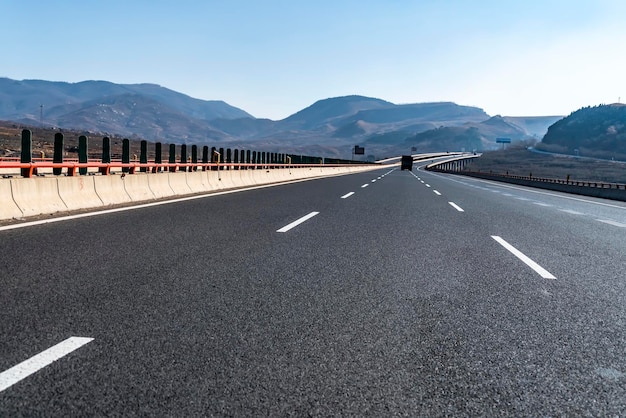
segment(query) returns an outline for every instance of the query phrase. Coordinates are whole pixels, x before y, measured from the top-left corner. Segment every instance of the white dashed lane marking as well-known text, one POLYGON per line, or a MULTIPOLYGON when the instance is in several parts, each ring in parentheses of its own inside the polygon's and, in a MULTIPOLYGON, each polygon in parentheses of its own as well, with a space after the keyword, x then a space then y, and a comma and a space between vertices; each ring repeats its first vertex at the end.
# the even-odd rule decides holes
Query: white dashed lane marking
POLYGON ((312 212, 307 215, 277 230, 276 232, 283 233, 288 231, 306 221, 319 214, 319 212, 312 212))
POLYGON ((499 236, 492 236, 493 239, 514 255, 530 267, 542 277, 546 279, 557 279, 553 275, 546 270, 528 257, 514 247, 499 236))
POLYGON ((460 212, 464 212, 464 210, 453 202, 448 202, 450 205, 458 211, 460 212))
POLYGON ((32 357, 1 373, 0 374, 0 393, 6 389, 63 357, 74 351, 93 340, 93 338, 79 337, 71 337, 32 357))

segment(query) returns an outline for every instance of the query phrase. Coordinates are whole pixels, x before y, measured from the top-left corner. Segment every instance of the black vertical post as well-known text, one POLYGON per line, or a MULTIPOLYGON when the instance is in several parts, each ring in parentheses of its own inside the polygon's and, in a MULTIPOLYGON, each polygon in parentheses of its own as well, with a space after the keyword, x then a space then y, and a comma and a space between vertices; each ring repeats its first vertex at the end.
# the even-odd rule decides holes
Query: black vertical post
MULTIPOLYGON (((160 142, 156 142, 155 145, 155 164, 162 164, 162 143, 160 142)), ((162 168, 158 167, 153 168, 153 172, 160 172, 162 168)))
MULTIPOLYGON (((215 153, 217 151, 216 147, 211 147, 211 153, 210 151, 211 157, 211 163, 216 163, 217 161, 217 157, 215 153)), ((212 167, 211 170, 213 171, 217 170, 217 167, 212 167)))
MULTIPOLYGON (((226 161, 228 164, 232 163, 232 153, 230 148, 229 147, 226 151, 226 161)), ((226 169, 230 170, 233 168, 230 166, 226 169)))
MULTIPOLYGON (((175 144, 170 144, 169 147, 169 157, 168 161, 171 165, 176 163, 176 153, 175 144)), ((169 168, 170 173, 171 172, 175 172, 177 167, 173 166, 169 168)))
MULTIPOLYGON (((110 138, 108 137, 103 137, 102 144, 102 162, 103 164, 107 164, 111 163, 111 151, 110 138)), ((101 166, 100 171, 103 175, 108 174, 108 171, 106 167, 102 167, 101 166)))
MULTIPOLYGON (((148 160, 147 153, 147 141, 143 139, 140 143, 140 163, 143 164, 147 164, 148 160)), ((147 172, 147 167, 140 167, 140 172, 147 172)))
MULTIPOLYGON (((78 155, 79 159, 79 163, 88 163, 88 139, 84 134, 78 137, 79 143, 78 149, 79 149, 78 155)), ((87 167, 82 167, 78 169, 80 175, 86 175, 88 170, 87 167)))
MULTIPOLYGON (((186 144, 182 144, 180 150, 181 154, 180 159, 180 163, 182 164, 186 164, 187 162, 187 148, 186 144)), ((185 168, 182 168, 183 171, 187 171, 187 167, 183 167, 185 168)))
POLYGON ((193 171, 197 171, 198 155, 197 145, 192 145, 191 152, 191 156, 192 164, 194 164, 191 170, 193 171))
MULTIPOLYGON (((219 155, 220 162, 224 162, 225 155, 224 150, 224 148, 219 148, 219 152, 220 156, 219 155)), ((222 170, 225 168, 222 166, 221 165, 220 170, 222 170)))
MULTIPOLYGON (((21 154, 20 163, 32 163, 32 132, 25 128, 22 132, 21 150, 21 154)), ((30 168, 21 168, 21 175, 24 177, 30 177, 30 168)))
MULTIPOLYGON (((129 164, 130 162, 130 143, 129 139, 125 138, 124 138, 122 142, 122 163, 125 164, 129 164)), ((123 173, 127 173, 131 170, 130 169, 129 167, 123 167, 122 170, 123 173)))
POLYGON ((206 171, 207 169, 206 165, 203 165, 209 163, 209 147, 205 145, 202 150, 202 163, 203 163, 202 171, 206 171))
MULTIPOLYGON (((53 163, 63 163, 64 137, 62 133, 56 133, 54 139, 54 148, 53 163)), ((53 168, 53 175, 60 175, 62 172, 62 168, 53 168)))

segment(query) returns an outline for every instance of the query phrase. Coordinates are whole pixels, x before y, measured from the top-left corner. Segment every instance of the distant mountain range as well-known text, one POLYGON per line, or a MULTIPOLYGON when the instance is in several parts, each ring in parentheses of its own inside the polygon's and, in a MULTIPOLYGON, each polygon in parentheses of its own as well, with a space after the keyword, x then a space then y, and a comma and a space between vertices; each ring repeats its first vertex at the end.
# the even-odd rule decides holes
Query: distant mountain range
POLYGON ((121 85, 103 81, 88 81, 72 83, 0 78, 0 119, 24 124, 83 130, 93 135, 113 134, 168 143, 203 144, 225 146, 240 146, 284 152, 343 157, 349 157, 353 146, 357 144, 366 147, 366 153, 379 157, 409 152, 412 146, 423 152, 447 149, 485 150, 496 147, 495 138, 502 136, 508 136, 514 141, 543 136, 549 126, 562 117, 491 117, 479 108, 447 102, 406 104, 399 105, 379 99, 360 96, 349 96, 324 99, 282 120, 257 119, 246 112, 221 101, 207 101, 193 98, 154 84, 121 85))

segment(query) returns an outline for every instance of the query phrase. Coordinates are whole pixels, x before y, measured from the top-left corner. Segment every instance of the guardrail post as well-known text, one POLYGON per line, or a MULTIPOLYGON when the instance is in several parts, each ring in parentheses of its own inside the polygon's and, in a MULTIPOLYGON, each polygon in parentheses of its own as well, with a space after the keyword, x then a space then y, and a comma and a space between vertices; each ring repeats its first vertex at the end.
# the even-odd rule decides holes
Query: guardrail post
MULTIPOLYGON (((180 148, 181 155, 180 156, 180 163, 183 164, 187 164, 187 148, 186 144, 182 144, 180 148)), ((188 171, 186 166, 185 166, 181 168, 183 172, 184 171, 188 171)))
MULTIPOLYGON (((218 151, 217 151, 216 147, 211 147, 210 155, 211 161, 211 163, 215 163, 216 161, 217 156, 216 156, 218 151)), ((212 171, 215 171, 219 168, 216 166, 212 167, 211 168, 212 171)))
MULTIPOLYGON (((125 138, 124 138, 122 142, 122 163, 125 164, 129 164, 130 162, 130 143, 129 139, 125 138)), ((123 167, 122 170, 123 173, 127 173, 130 171, 129 167, 123 167)))
MULTIPOLYGON (((147 153, 147 141, 143 139, 140 143, 140 163, 143 164, 147 164, 148 160, 147 153)), ((147 167, 140 167, 140 172, 147 172, 147 167)))
MULTIPOLYGON (((54 155, 52 158, 53 163, 63 163, 63 135, 61 132, 57 132, 54 136, 54 155)), ((53 168, 51 173, 56 176, 60 176, 63 171, 61 167, 57 168, 53 168)))
MULTIPOLYGON (((111 162, 111 151, 110 138, 108 137, 103 137, 102 148, 102 163, 105 164, 110 164, 111 162)), ((109 174, 109 170, 105 167, 101 167, 100 170, 101 174, 105 175, 109 174)))
MULTIPOLYGON (((22 132, 21 150, 21 154, 20 163, 32 163, 32 132, 25 128, 22 132)), ((21 168, 21 175, 24 177, 31 177, 31 172, 29 168, 21 168)))
MULTIPOLYGON (((176 153, 175 144, 169 144, 169 157, 168 161, 171 165, 176 163, 176 153)), ((176 172, 176 167, 174 166, 170 166, 169 171, 172 172, 176 172)))
MULTIPOLYGON (((81 135, 78 139, 79 143, 78 144, 78 155, 79 163, 88 163, 88 139, 85 135, 81 135)), ((78 169, 80 175, 86 175, 88 171, 88 167, 82 167, 78 169)))
POLYGON ((197 171, 198 155, 197 149, 197 145, 192 145, 191 150, 191 160, 193 165, 190 171, 197 171))
POLYGON ((202 171, 206 171, 207 169, 206 163, 207 165, 209 162, 209 147, 205 145, 202 150, 202 162, 203 166, 202 167, 202 171))
MULTIPOLYGON (((224 152, 224 148, 220 147, 218 152, 219 152, 220 157, 220 161, 224 162, 224 156, 225 156, 224 152)), ((221 170, 225 169, 224 168, 223 166, 218 168, 221 170)))
MULTIPOLYGON (((64 139, 63 133, 56 133, 54 137, 54 148, 53 163, 63 163, 64 139)), ((62 175, 62 168, 53 168, 53 175, 62 175)))

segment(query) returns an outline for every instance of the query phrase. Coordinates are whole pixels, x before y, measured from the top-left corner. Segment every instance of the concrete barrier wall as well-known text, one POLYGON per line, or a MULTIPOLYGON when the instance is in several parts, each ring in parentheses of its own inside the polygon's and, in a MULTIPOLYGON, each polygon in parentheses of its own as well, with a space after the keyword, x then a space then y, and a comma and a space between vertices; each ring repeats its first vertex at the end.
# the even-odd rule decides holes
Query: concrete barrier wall
POLYGON ((176 195, 170 186, 168 173, 158 173, 160 174, 148 175, 148 183, 149 187, 155 198, 163 198, 168 197, 176 195))
POLYGON ((56 177, 50 177, 42 178, 38 177, 36 178, 22 178, 10 180, 13 199, 25 217, 54 213, 69 210, 59 195, 58 185, 56 177))
POLYGON ((104 206, 114 205, 118 204, 129 203, 132 201, 125 188, 123 178, 119 175, 109 175, 105 176, 93 176, 96 193, 103 203, 104 206))
POLYGON ((192 193, 192 191, 187 184, 187 178, 185 172, 177 172, 173 173, 165 173, 168 177, 169 185, 173 191, 174 195, 178 196, 179 195, 183 195, 192 193))
POLYGON ((254 170, 241 170, 240 174, 242 182, 245 184, 252 186, 257 185, 256 180, 253 175, 254 170))
POLYGON ((20 218, 24 215, 15 202, 13 198, 10 181, 4 181, 0 180, 0 220, 18 218, 20 218))
POLYGON ((66 206, 68 210, 74 210, 102 206, 103 202, 96 193, 94 178, 93 176, 82 176, 77 178, 71 177, 58 177, 57 180, 59 195, 66 206))
POLYGON ((342 174, 354 171, 359 172, 384 168, 380 166, 367 166, 351 168, 321 167, 286 169, 232 170, 165 173, 143 173, 122 175, 61 177, 44 177, 9 179, 0 179, 0 220, 5 220, 72 210, 94 208, 163 198, 235 188, 342 174))
POLYGON ((155 195, 151 190, 149 184, 149 179, 148 181, 149 174, 141 173, 142 174, 127 175, 123 177, 123 182, 125 190, 133 202, 137 202, 150 200, 155 199, 155 195))
POLYGON ((221 183, 224 189, 230 189, 235 187, 235 183, 233 180, 233 171, 231 170, 222 170, 221 172, 220 170, 221 183))
POLYGON ((187 185, 192 193, 198 193, 205 192, 210 190, 207 180, 206 175, 202 172, 195 171, 197 172, 186 172, 186 179, 187 185))
POLYGON ((210 190, 220 190, 224 189, 224 183, 220 180, 221 178, 221 172, 217 171, 207 171, 206 173, 209 185, 210 185, 210 190))

